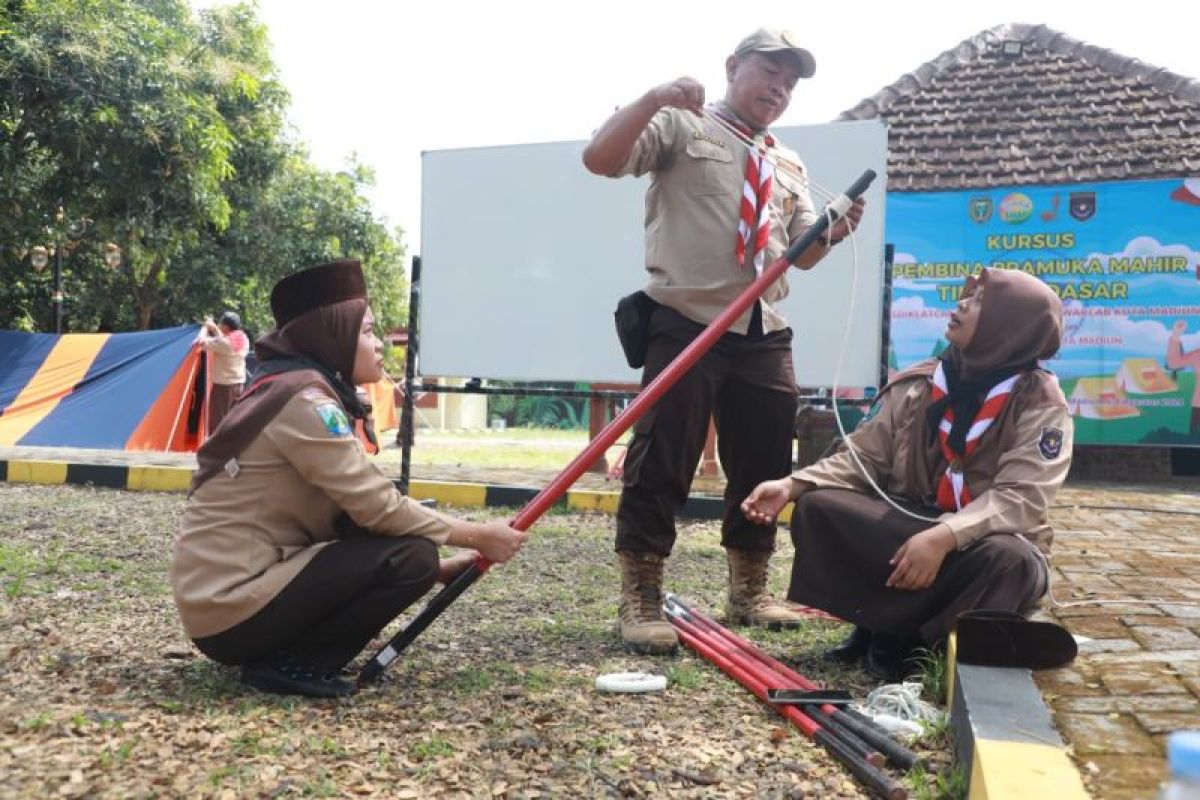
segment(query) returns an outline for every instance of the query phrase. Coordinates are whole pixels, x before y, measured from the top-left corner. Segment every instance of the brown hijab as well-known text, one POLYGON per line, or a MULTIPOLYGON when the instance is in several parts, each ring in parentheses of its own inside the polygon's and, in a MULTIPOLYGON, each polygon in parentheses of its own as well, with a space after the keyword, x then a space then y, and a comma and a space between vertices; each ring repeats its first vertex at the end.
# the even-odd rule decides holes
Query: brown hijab
POLYGON ((285 277, 272 289, 271 306, 278 327, 255 341, 255 354, 259 364, 251 387, 238 399, 213 436, 197 451, 198 468, 192 479, 192 493, 234 460, 298 392, 312 385, 323 385, 335 394, 350 417, 364 420, 371 410, 358 400, 351 381, 358 337, 368 305, 362 269, 356 260, 325 264, 285 277))
POLYGON ((1026 273, 1018 271, 985 269, 979 275, 967 279, 963 294, 970 297, 980 286, 985 289, 981 315, 975 333, 963 352, 952 346, 943 354, 943 358, 955 359, 960 377, 969 380, 1012 366, 1022 366, 1052 357, 1059 350, 1062 327, 1062 303, 1053 290, 1042 281, 1026 273))
POLYGON ((954 408, 954 420, 948 440, 951 450, 960 455, 964 453, 966 436, 989 390, 998 383, 1018 374, 1037 369, 1038 361, 1052 357, 1059 350, 1062 327, 1062 304, 1055 292, 1041 280, 1020 271, 984 269, 978 276, 967 278, 963 295, 968 297, 982 287, 984 292, 978 325, 971 339, 962 350, 951 344, 940 356, 948 390, 947 396, 930 404, 926 412, 925 426, 927 442, 925 464, 931 476, 943 459, 936 432, 947 408, 954 408))

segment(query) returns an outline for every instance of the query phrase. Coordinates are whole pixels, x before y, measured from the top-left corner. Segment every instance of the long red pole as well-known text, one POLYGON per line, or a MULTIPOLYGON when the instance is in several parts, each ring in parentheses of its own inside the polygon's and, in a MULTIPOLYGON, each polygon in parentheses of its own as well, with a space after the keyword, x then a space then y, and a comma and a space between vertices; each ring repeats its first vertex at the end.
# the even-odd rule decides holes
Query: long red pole
MULTIPOLYGON (((795 260, 825 232, 829 225, 829 215, 822 213, 814 224, 751 284, 694 340, 652 381, 640 392, 623 412, 613 419, 557 477, 522 508, 510 525, 517 530, 526 530, 563 496, 586 470, 708 351, 728 329, 766 290, 787 271, 795 260)), ((358 678, 360 684, 373 680, 462 593, 488 570, 492 564, 482 557, 461 573, 438 593, 419 614, 365 665, 358 678)), ((868 188, 876 175, 873 170, 866 170, 851 186, 841 198, 831 202, 831 206, 842 204, 839 214, 868 188)))

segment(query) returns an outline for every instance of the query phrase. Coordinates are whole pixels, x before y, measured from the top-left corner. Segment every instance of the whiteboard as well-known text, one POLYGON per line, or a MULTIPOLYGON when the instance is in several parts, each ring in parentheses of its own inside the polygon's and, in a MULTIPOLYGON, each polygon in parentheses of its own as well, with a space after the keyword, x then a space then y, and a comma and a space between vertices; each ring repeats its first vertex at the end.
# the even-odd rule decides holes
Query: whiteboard
MULTIPOLYGON (((429 151, 422 154, 420 372, 424 375, 538 381, 639 383, 641 373, 626 366, 614 329, 613 312, 619 298, 646 285, 643 241, 644 195, 649 177, 612 179, 593 175, 582 166, 583 141, 429 151)), ((772 132, 802 157, 815 184, 840 194, 868 167, 879 175, 867 192, 868 211, 856 237, 858 263, 847 240, 810 271, 788 270, 789 296, 779 305, 796 334, 793 346, 797 379, 801 386, 832 386, 846 324, 850 324, 849 345, 837 379, 840 386, 875 386, 878 380, 881 340, 887 129, 879 120, 781 128, 772 132), (851 276, 858 276, 851 305, 851 276)), ((825 203, 815 188, 812 199, 819 210, 825 203)))

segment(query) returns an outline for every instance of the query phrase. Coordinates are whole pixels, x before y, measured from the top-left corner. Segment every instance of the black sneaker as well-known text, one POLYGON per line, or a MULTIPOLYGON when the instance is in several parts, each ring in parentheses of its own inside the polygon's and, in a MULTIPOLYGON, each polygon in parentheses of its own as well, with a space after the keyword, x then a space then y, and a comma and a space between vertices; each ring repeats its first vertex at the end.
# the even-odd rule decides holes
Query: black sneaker
POLYGON ((316 698, 334 698, 348 696, 354 692, 354 684, 340 677, 337 673, 323 672, 317 667, 287 656, 246 665, 242 668, 241 681, 245 684, 261 691, 285 695, 297 695, 316 698))
POLYGON ((866 655, 871 641, 871 632, 867 629, 856 625, 850 634, 839 644, 825 651, 823 657, 826 661, 843 664, 853 664, 858 662, 862 657, 866 655))
POLYGON ((889 683, 899 682, 920 669, 917 650, 922 646, 920 640, 915 638, 890 636, 874 632, 871 638, 864 665, 865 671, 874 678, 889 683))

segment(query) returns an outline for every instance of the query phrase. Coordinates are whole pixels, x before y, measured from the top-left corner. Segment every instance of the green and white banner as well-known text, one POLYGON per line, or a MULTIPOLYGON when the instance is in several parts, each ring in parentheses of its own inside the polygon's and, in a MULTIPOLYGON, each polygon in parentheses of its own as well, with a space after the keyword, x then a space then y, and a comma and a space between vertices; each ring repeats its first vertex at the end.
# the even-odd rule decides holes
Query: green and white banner
POLYGON ((887 241, 895 243, 890 365, 901 369, 944 348, 944 328, 966 277, 985 267, 1022 270, 1043 280, 1063 298, 1065 317, 1063 349, 1047 366, 1057 374, 1076 422, 1076 441, 1083 444, 1200 445, 1200 205, 1200 178, 926 193, 888 193, 887 241))

